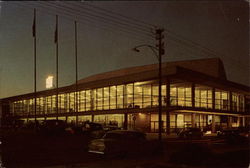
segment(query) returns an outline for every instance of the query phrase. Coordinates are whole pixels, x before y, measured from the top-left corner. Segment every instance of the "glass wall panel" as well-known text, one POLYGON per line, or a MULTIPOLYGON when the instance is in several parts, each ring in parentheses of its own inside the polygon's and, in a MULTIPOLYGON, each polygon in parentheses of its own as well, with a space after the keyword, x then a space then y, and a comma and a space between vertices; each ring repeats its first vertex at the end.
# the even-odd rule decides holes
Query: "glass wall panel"
POLYGON ((177 84, 171 84, 170 87, 170 104, 173 106, 192 106, 191 89, 191 84, 187 83, 179 83, 177 84))
POLYGON ((73 92, 69 93, 69 112, 75 112, 75 94, 76 93, 73 92))
POLYGON ((56 113, 56 95, 53 95, 52 98, 52 113, 56 113))
POLYGON ((92 116, 90 115, 86 115, 82 116, 78 116, 78 122, 80 125, 84 123, 82 122, 89 121, 91 122, 92 120, 92 116))
POLYGON ((152 90, 151 89, 151 85, 144 85, 142 86, 143 88, 143 108, 150 108, 152 104, 151 94, 152 90))
POLYGON ((90 94, 91 98, 91 110, 97 110, 97 105, 98 107, 97 102, 97 98, 98 100, 97 95, 97 89, 94 89, 90 90, 90 92, 91 96, 90 94))
MULTIPOLYGON (((24 101, 24 112, 23 113, 24 115, 28 115, 28 104, 29 106, 28 102, 29 104, 28 100, 24 100, 23 103, 24 101)), ((45 100, 45 99, 44 98, 44 100, 45 100)))
POLYGON ((119 127, 123 127, 124 119, 124 114, 107 114, 105 115, 95 115, 94 118, 94 122, 100 123, 104 125, 104 126, 111 125, 117 126, 119 127))
POLYGON ((124 95, 123 97, 124 93, 124 85, 118 85, 117 88, 117 108, 119 109, 124 107, 124 99, 123 101, 124 95))
POLYGON ((244 95, 239 95, 239 110, 240 112, 244 112, 245 110, 245 100, 244 95))
POLYGON ((97 102, 96 100, 97 106, 97 110, 102 110, 103 108, 103 88, 98 88, 97 91, 96 98, 97 102))
POLYGON ((232 105, 232 109, 230 110, 235 111, 239 111, 239 95, 236 93, 232 93, 232 102, 231 100, 232 105))
POLYGON ((85 95, 85 105, 86 111, 88 111, 92 110, 93 102, 92 98, 91 97, 91 91, 90 90, 86 90, 85 93, 86 97, 85 95))
POLYGON ((134 98, 133 91, 134 93, 134 89, 133 85, 134 87, 133 83, 131 84, 127 84, 126 87, 126 94, 127 102, 126 100, 128 108, 134 108, 134 98))
POLYGON ((159 98, 158 100, 159 94, 158 95, 159 91, 159 90, 157 85, 152 85, 152 106, 158 106, 159 102, 158 103, 159 98))
POLYGON ((232 104, 232 111, 234 111, 243 112, 244 110, 244 95, 243 95, 236 93, 232 93, 232 102, 231 100, 232 104))
POLYGON ((109 91, 109 87, 105 87, 104 89, 103 87, 103 108, 104 110, 108 110, 109 108, 109 100, 110 102, 109 98, 109 94, 110 96, 109 91))
POLYGON ((86 91, 80 91, 79 94, 79 111, 81 112, 86 111, 85 107, 86 103, 85 104, 86 100, 85 102, 86 96, 86 91))
POLYGON ((167 85, 163 84, 161 90, 162 88, 162 106, 166 106, 167 99, 166 96, 166 86, 167 85))
POLYGON ((229 94, 228 92, 216 89, 215 92, 215 109, 224 110, 229 110, 230 105, 229 102, 229 94))
POLYGON ((212 88, 207 87, 205 86, 197 85, 195 88, 195 107, 208 108, 212 108, 212 88))
POLYGON ((134 86, 134 108, 142 108, 142 102, 143 98, 142 100, 143 96, 142 89, 142 85, 135 83, 134 86))
POLYGON ((176 106, 177 104, 177 87, 176 86, 171 84, 170 87, 170 102, 171 106, 176 106))
POLYGON ((66 112, 65 107, 66 106, 65 102, 65 98, 64 94, 59 94, 58 97, 58 102, 59 100, 58 104, 59 102, 58 106, 59 110, 58 108, 59 113, 65 113, 66 112))
POLYGON ((51 96, 47 96, 46 99, 46 114, 50 114, 51 112, 51 108, 52 104, 50 103, 52 103, 51 98, 51 96))
POLYGON ((110 89, 110 109, 116 109, 116 86, 111 86, 110 89))
POLYGON ((34 115, 35 108, 34 107, 34 100, 36 99, 29 99, 29 113, 30 115, 34 115))

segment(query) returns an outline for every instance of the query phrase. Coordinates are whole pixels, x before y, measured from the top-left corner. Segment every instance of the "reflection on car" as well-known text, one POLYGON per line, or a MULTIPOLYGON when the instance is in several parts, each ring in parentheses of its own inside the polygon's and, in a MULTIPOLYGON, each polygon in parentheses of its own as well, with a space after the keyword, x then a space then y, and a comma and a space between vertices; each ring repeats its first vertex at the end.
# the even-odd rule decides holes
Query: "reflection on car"
POLYGON ((136 153, 140 151, 145 147, 146 143, 146 134, 138 131, 122 130, 114 130, 106 133, 103 137, 104 138, 92 140, 89 144, 88 148, 89 150, 88 151, 92 153, 102 154, 111 155, 117 155, 131 153, 136 153))
POLYGON ((188 127, 190 128, 186 128, 182 130, 177 134, 179 138, 190 138, 194 139, 192 138, 197 138, 199 139, 203 137, 203 133, 200 128, 196 128, 188 127))

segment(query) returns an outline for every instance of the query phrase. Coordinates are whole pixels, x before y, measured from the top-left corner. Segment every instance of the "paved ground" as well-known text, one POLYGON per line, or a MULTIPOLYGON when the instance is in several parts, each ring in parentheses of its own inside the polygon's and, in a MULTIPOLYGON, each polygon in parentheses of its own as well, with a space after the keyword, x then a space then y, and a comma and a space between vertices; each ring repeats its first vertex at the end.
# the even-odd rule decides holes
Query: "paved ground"
MULTIPOLYGON (((29 132, 25 133, 11 132, 2 137, 2 142, 0 149, 0 166, 2 161, 6 168, 86 168, 173 168, 194 168, 192 167, 201 168, 219 167, 228 168, 232 167, 235 168, 248 167, 249 163, 249 148, 248 144, 223 144, 220 140, 216 139, 215 134, 207 135, 201 140, 186 140, 180 139, 174 134, 167 136, 162 133, 163 149, 164 149, 161 153, 133 155, 134 156, 119 157, 105 158, 99 155, 94 155, 87 152, 86 148, 88 141, 84 136, 67 136, 63 135, 59 136, 49 136, 37 135, 29 132)), ((146 135, 150 141, 156 141, 159 135, 155 133, 151 133, 146 135)))

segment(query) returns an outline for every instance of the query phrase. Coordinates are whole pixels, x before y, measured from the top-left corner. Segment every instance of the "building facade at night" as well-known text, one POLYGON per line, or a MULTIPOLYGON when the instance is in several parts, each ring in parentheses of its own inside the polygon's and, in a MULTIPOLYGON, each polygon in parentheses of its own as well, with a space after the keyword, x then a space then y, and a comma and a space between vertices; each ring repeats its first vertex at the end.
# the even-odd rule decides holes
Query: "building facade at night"
MULTIPOLYGON (((57 89, 53 89, 37 92, 36 97, 36 114, 35 111, 35 94, 31 93, 2 99, 1 101, 2 125, 14 120, 20 119, 26 122, 37 120, 41 120, 58 119, 67 121, 69 123, 81 124, 87 120, 103 124, 116 123, 120 127, 127 129, 139 129, 148 132, 158 132, 158 64, 147 65, 123 69, 95 75, 80 80, 75 84, 57 89)), ((214 58, 206 59, 165 63, 162 64, 162 113, 163 131, 166 131, 167 121, 167 111, 170 115, 170 128, 171 132, 175 132, 178 128, 191 127, 210 128, 213 132, 220 128, 241 127, 250 125, 249 112, 250 96, 249 87, 229 81, 227 79, 223 64, 220 59, 214 58)))

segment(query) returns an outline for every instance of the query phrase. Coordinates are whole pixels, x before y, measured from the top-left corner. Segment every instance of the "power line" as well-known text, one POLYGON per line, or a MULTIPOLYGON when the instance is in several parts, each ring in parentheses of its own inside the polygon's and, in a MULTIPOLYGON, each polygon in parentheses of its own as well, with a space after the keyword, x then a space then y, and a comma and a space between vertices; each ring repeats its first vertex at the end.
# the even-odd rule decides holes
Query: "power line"
POLYGON ((139 22, 145 25, 150 26, 155 28, 156 27, 158 26, 142 21, 141 20, 126 16, 119 13, 108 10, 103 8, 88 4, 87 2, 86 5, 90 6, 90 7, 98 9, 104 11, 108 13, 112 13, 113 14, 129 20, 132 20, 136 22, 139 22))
MULTIPOLYGON (((78 18, 74 15, 69 12, 66 14, 57 9, 52 9, 57 12, 55 12, 51 12, 51 10, 47 10, 49 9, 37 4, 36 7, 39 7, 41 11, 46 11, 45 15, 50 15, 54 16, 59 13, 62 17, 66 19, 71 21, 76 20, 77 20, 81 23, 92 23, 92 25, 97 28, 100 29, 113 32, 116 33, 122 33, 123 36, 127 35, 126 37, 130 38, 128 36, 128 35, 139 40, 148 41, 149 39, 149 38, 142 35, 143 34, 139 34, 136 32, 132 32, 127 30, 121 29, 115 29, 111 28, 109 24, 107 23, 103 23, 106 24, 105 27, 101 27, 96 25, 93 25, 94 22, 95 24, 95 21, 88 18, 82 19, 81 17, 80 19, 78 18)), ((25 8, 30 7, 34 8, 35 7, 30 4, 26 4, 18 2, 17 2, 12 3, 18 7, 20 7, 21 6, 25 8)), ((51 8, 53 7, 48 7, 51 8)), ((31 8, 30 10, 32 10, 31 8)), ((104 26, 103 24, 102 26, 104 26)))
POLYGON ((78 10, 71 7, 66 7, 59 4, 51 3, 50 4, 46 3, 38 3, 43 5, 47 6, 45 7, 49 6, 55 9, 59 9, 64 10, 61 12, 65 12, 65 10, 66 10, 71 13, 82 16, 86 18, 86 17, 97 18, 102 19, 98 21, 105 22, 103 23, 109 22, 109 24, 115 24, 115 25, 120 27, 121 28, 132 29, 130 30, 135 31, 144 35, 151 37, 154 37, 150 34, 149 30, 148 32, 142 29, 140 29, 133 27, 129 26, 128 24, 119 22, 96 15, 94 15, 90 13, 78 10), (84 13, 86 14, 83 14, 84 13))
MULTIPOLYGON (((197 43, 183 37, 182 36, 175 33, 167 29, 166 30, 170 36, 174 36, 173 39, 174 37, 176 42, 177 41, 182 44, 186 46, 199 48, 202 51, 217 57, 218 55, 218 54, 210 49, 207 48, 197 43)), ((65 9, 65 7, 60 7, 60 9, 64 9, 64 12, 60 11, 57 5, 57 7, 53 7, 50 5, 46 5, 44 6, 49 7, 63 14, 64 15, 69 16, 69 15, 74 17, 75 18, 77 17, 71 12, 75 13, 71 7, 71 9, 67 9, 68 12, 66 14, 65 9)), ((116 31, 121 31, 119 32, 127 33, 131 35, 132 34, 136 34, 138 37, 139 32, 140 32, 140 36, 141 35, 145 34, 138 31, 137 29, 138 33, 137 35, 137 32, 133 31, 124 30, 124 27, 120 27, 120 28, 121 29, 117 30, 117 27, 114 28, 116 29, 112 29, 112 33, 114 30, 116 31)), ((88 16, 86 16, 80 13, 81 19, 81 23, 83 21, 85 22, 87 19, 89 22, 93 22, 93 20, 89 20, 88 16), (84 17, 84 21, 82 18, 82 17, 84 17)), ((118 26, 113 24, 104 22, 104 24, 108 24, 109 26, 118 26)), ((43 5, 45 5, 40 3, 38 4, 36 3, 36 5, 43 5)), ((100 28, 99 26, 96 27, 100 28)), ((46 7, 41 7, 44 8, 46 7)), ((46 10, 47 12, 47 7, 46 10)), ((98 6, 97 8, 99 8, 98 6)), ((108 11, 107 9, 106 11, 108 11)), ((134 39, 134 36, 133 37, 134 39)))
POLYGON ((157 26, 153 26, 146 24, 143 22, 139 20, 137 20, 133 18, 127 18, 127 17, 122 15, 118 13, 116 13, 112 11, 106 10, 102 8, 96 7, 92 5, 88 5, 87 3, 84 4, 76 2, 68 1, 70 2, 63 2, 66 3, 70 3, 74 5, 74 6, 83 7, 81 8, 87 9, 91 11, 95 11, 95 13, 97 13, 103 16, 111 17, 119 20, 120 22, 121 20, 127 23, 135 25, 142 28, 146 28, 147 31, 155 28, 157 26), (111 14, 112 13, 114 14, 111 14))

